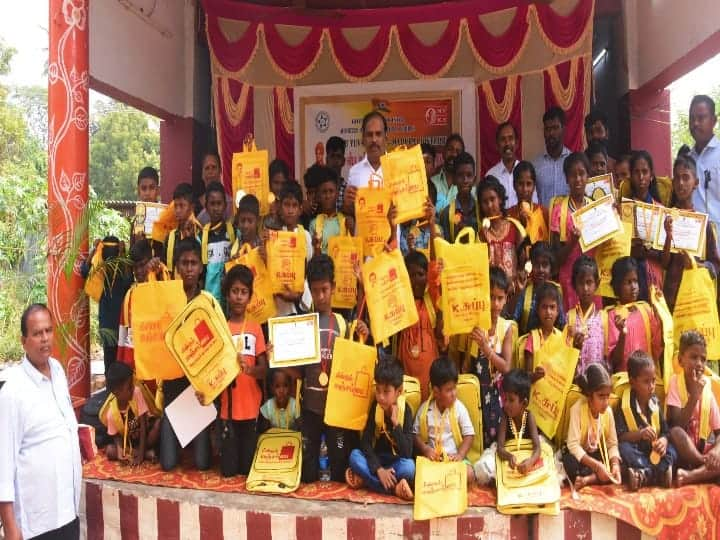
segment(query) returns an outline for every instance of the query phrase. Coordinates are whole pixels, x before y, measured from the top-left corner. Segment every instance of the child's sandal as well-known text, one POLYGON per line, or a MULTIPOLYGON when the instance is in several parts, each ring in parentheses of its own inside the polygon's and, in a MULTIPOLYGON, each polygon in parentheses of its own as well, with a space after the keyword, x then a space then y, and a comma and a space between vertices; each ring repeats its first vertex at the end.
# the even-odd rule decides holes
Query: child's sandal
POLYGON ((345 478, 346 482, 350 488, 355 489, 360 489, 364 483, 362 478, 358 475, 354 473, 351 468, 348 467, 345 472, 345 478))

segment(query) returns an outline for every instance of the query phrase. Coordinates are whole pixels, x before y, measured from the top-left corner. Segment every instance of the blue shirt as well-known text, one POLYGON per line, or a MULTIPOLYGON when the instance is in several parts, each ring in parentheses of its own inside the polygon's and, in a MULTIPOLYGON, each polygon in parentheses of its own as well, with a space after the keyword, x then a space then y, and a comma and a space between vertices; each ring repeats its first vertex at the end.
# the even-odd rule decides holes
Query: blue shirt
POLYGON ((554 197, 567 195, 569 190, 563 169, 564 160, 572 152, 564 145, 561 154, 557 159, 553 158, 546 152, 537 157, 533 162, 537 177, 536 187, 538 198, 541 205, 546 208, 549 208, 550 202, 554 197))
POLYGON ((720 224, 720 140, 714 135, 703 150, 698 154, 693 146, 691 152, 691 156, 695 159, 697 167, 697 176, 699 183, 693 194, 693 203, 695 211, 709 214, 710 220, 717 224, 720 224), (709 181, 706 188, 706 171, 709 172, 709 181))

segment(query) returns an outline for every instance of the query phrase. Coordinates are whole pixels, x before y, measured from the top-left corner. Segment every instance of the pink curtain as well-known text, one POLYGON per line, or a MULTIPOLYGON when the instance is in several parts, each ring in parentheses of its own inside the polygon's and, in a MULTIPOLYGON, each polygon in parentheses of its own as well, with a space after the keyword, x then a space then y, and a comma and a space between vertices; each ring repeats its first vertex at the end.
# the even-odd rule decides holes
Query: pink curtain
POLYGON ((585 147, 584 117, 589 111, 589 84, 585 83, 590 74, 586 71, 592 68, 588 57, 578 57, 569 61, 550 67, 543 71, 545 104, 546 110, 552 106, 558 106, 565 111, 566 121, 564 140, 566 146, 574 151, 582 151, 585 147), (573 67, 575 67, 575 72, 573 77, 573 67))
POLYGON ((233 80, 228 80, 229 96, 224 93, 221 78, 217 77, 215 81, 215 113, 218 144, 218 151, 222 160, 223 182, 227 191, 232 193, 232 153, 243 151, 243 141, 248 134, 254 134, 254 112, 253 87, 233 80), (243 110, 239 118, 231 111, 227 110, 226 103, 230 100, 243 110), (247 87, 244 94, 243 88, 247 87))
POLYGON ((467 24, 471 47, 479 62, 486 64, 487 68, 492 70, 505 68, 516 61, 526 44, 529 36, 528 6, 521 6, 516 9, 515 16, 506 30, 500 35, 496 36, 489 32, 477 17, 468 17, 467 24))
POLYGON ((274 119, 274 127, 276 151, 276 157, 285 161, 292 170, 294 166, 294 144, 293 121, 294 108, 293 95, 293 88, 279 87, 275 87, 273 93, 274 119))

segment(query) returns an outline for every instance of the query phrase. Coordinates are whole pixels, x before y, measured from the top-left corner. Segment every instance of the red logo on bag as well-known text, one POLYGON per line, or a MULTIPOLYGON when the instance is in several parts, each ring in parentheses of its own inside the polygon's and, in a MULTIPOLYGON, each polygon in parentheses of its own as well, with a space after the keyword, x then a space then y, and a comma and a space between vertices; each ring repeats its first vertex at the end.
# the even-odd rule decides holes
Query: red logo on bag
POLYGON ((292 460, 294 455, 295 447, 291 444, 287 444, 282 446, 280 451, 279 458, 281 460, 292 460))
POLYGON ((254 167, 252 174, 253 178, 259 179, 261 175, 260 170, 260 168, 256 167, 255 169, 254 167))
POLYGON ((397 278, 397 271, 395 268, 391 268, 390 270, 389 268, 389 279, 392 280, 398 279, 397 278))
POLYGON ((213 334, 206 321, 202 320, 195 326, 194 331, 196 336, 201 346, 205 346, 213 340, 213 334))
POLYGON ((295 248, 297 244, 297 238, 295 237, 291 237, 289 240, 289 247, 291 248, 295 248))

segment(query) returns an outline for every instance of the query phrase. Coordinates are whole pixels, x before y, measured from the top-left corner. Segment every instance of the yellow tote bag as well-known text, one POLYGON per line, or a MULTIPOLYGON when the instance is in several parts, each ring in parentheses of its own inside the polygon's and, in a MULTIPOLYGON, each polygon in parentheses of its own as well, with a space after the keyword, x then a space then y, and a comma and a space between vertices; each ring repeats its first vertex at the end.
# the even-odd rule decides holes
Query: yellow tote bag
POLYGON ((165 335, 165 343, 184 372, 193 387, 204 395, 204 404, 209 405, 234 381, 239 372, 238 353, 221 307, 212 295, 204 291, 186 305, 182 312, 172 321, 165 335))
POLYGON ((250 248, 249 244, 243 244, 238 253, 238 257, 230 260, 225 265, 225 271, 226 273, 234 266, 242 264, 248 267, 253 273, 253 294, 246 309, 246 315, 248 319, 263 325, 268 319, 276 316, 276 308, 273 296, 273 289, 271 280, 265 263, 260 255, 258 248, 250 248))
POLYGON ((267 267, 273 288, 273 293, 282 293, 286 284, 292 292, 302 293, 304 289, 305 267, 307 251, 305 230, 299 225, 296 232, 286 231, 269 231, 270 237, 266 244, 267 258, 267 267))
POLYGON ((437 462, 429 460, 423 456, 419 456, 416 461, 415 492, 413 515, 414 520, 426 520, 436 518, 463 514, 467 508, 467 465, 463 462, 437 462))
POLYGON ((633 231, 633 226, 631 223, 623 222, 624 234, 618 234, 596 247, 595 252, 595 258, 598 265, 600 280, 600 284, 598 290, 599 295, 610 298, 615 298, 615 294, 611 285, 611 272, 614 262, 621 257, 630 256, 633 231))
POLYGON ((538 426, 548 438, 553 438, 561 421, 565 400, 572 384, 580 351, 566 344, 566 333, 554 334, 548 337, 540 348, 534 351, 534 365, 543 367, 546 375, 532 385, 531 396, 528 409, 535 417, 538 426))
POLYGON ((246 481, 246 487, 249 492, 288 493, 293 492, 299 487, 301 475, 302 455, 302 437, 300 432, 271 428, 259 437, 253 462, 246 481))
POLYGON ((544 212, 542 207, 538 205, 530 214, 527 225, 525 228, 527 234, 530 239, 531 245, 539 241, 549 241, 549 230, 545 218, 544 212))
POLYGON ((356 306, 358 291, 354 265, 362 260, 363 248, 363 238, 342 235, 331 237, 328 242, 328 252, 334 264, 335 274, 335 290, 332 296, 332 307, 350 309, 356 306))
POLYGON ((133 290, 132 303, 132 329, 136 377, 141 380, 158 379, 162 380, 175 379, 183 376, 183 371, 168 348, 165 343, 165 333, 174 319, 186 306, 187 298, 183 288, 182 280, 170 280, 156 281, 154 272, 150 272, 148 276, 149 282, 137 284, 133 290))
POLYGON ((377 359, 377 349, 352 340, 355 324, 350 327, 350 339, 340 338, 335 339, 333 351, 333 359, 328 386, 327 403, 325 410, 324 423, 330 426, 359 431, 364 429, 373 395, 371 392, 373 384, 374 369, 377 359))
MULTIPOLYGON (((663 347, 662 369, 664 388, 669 388, 669 381, 673 372, 674 344, 674 321, 663 295, 654 285, 650 287, 650 297, 651 303, 660 321, 662 329, 663 347)), ((656 374, 660 371, 656 366, 656 374)))
POLYGON ((391 192, 392 201, 398 211, 394 224, 402 223, 424 216, 424 206, 428 197, 428 187, 425 167, 420 144, 410 147, 400 146, 395 150, 380 157, 383 174, 383 186, 391 192))
POLYGON ((707 358, 716 359, 720 358, 720 325, 716 301, 716 288, 707 269, 698 267, 694 257, 690 257, 692 269, 684 269, 673 314, 674 330, 674 343, 678 348, 681 334, 688 330, 696 330, 704 336, 707 344, 707 358))
MULTIPOLYGON (((535 469, 523 475, 510 468, 508 462, 503 460, 496 454, 497 509, 500 513, 512 515, 537 513, 549 515, 559 515, 559 502, 561 494, 560 485, 555 470, 555 463, 552 448, 545 442, 541 440, 541 455, 535 469)), ((515 440, 508 441, 505 445, 505 449, 515 455, 517 464, 531 456, 533 450, 532 441, 524 439, 520 443, 519 449, 515 440)))
POLYGON ((391 229, 387 216, 391 202, 390 192, 382 187, 382 178, 372 176, 366 188, 358 188, 355 201, 356 235, 363 239, 364 257, 372 256, 376 248, 384 246, 391 234, 391 229))
POLYGON ((438 258, 443 260, 443 269, 440 277, 442 290, 441 303, 443 315, 443 333, 447 336, 470 333, 475 326, 488 330, 491 325, 488 244, 475 242, 475 233, 472 228, 467 227, 458 233, 454 243, 450 243, 440 238, 435 238, 434 246, 438 258), (470 243, 460 243, 463 238, 468 238, 470 243))
POLYGON ((260 205, 260 216, 268 215, 270 202, 269 173, 269 159, 267 150, 257 150, 253 136, 249 136, 244 143, 244 151, 232 155, 232 184, 233 206, 235 203, 237 190, 241 190, 248 194, 256 196, 260 205))
POLYGON ((374 258, 362 265, 362 274, 371 326, 371 331, 376 343, 384 342, 391 336, 417 323, 418 315, 407 270, 402 256, 399 249, 395 249, 390 252, 378 251, 374 258))

